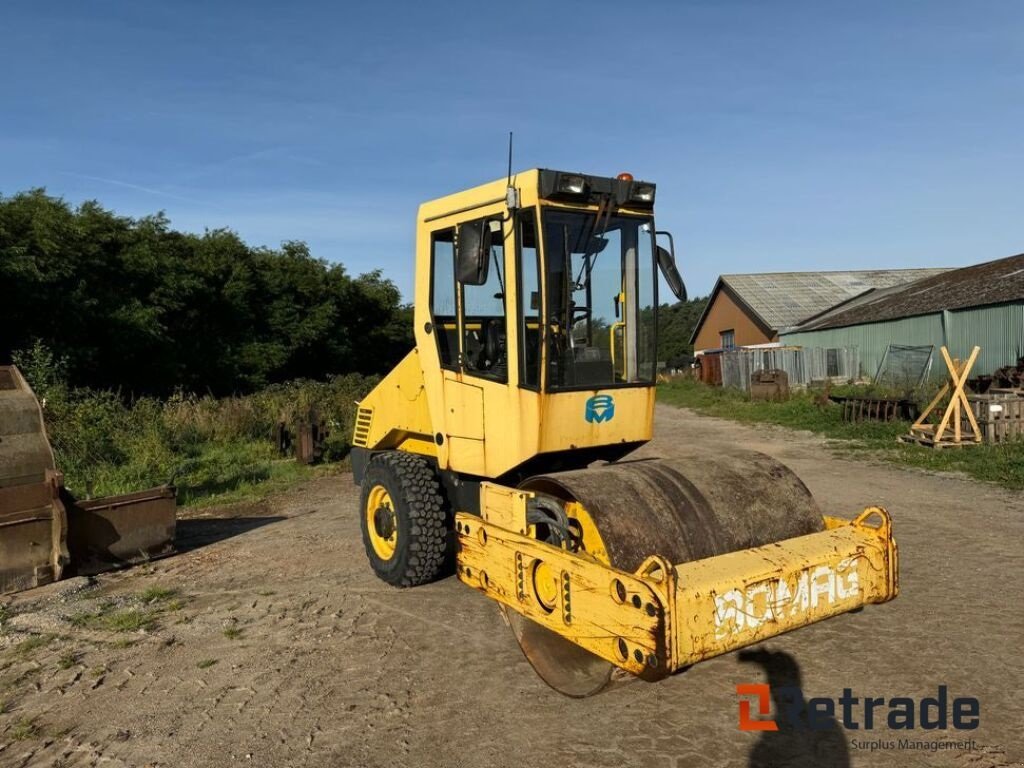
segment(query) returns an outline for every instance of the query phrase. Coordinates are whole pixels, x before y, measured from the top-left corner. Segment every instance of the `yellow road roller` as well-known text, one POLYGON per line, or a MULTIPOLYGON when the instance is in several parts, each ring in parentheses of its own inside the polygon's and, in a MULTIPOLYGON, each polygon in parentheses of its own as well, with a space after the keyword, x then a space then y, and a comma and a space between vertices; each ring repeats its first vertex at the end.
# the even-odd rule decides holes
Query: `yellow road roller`
POLYGON ((535 169, 422 204, 417 216, 414 317, 416 346, 357 407, 351 466, 361 490, 361 531, 370 566, 382 580, 399 587, 413 587, 450 573, 498 603, 529 662, 549 685, 568 696, 591 696, 622 677, 658 680, 694 663, 826 618, 893 599, 898 591, 897 549, 886 510, 871 506, 850 520, 823 516, 805 486, 787 467, 762 454, 739 449, 711 454, 705 446, 679 447, 669 459, 627 459, 653 435, 660 274, 677 299, 686 299, 670 233, 656 230, 653 214, 657 186, 623 173, 615 177, 535 169))

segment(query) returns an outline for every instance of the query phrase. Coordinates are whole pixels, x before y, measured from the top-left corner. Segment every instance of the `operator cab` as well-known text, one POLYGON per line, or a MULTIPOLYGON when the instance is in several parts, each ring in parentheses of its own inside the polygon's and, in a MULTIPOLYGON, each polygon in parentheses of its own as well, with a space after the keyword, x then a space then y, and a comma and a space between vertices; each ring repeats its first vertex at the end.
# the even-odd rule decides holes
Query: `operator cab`
POLYGON ((543 170, 537 172, 536 205, 519 205, 519 191, 509 186, 507 213, 466 220, 432 234, 431 309, 442 367, 498 382, 509 382, 509 355, 518 355, 519 386, 550 391, 654 385, 656 352, 658 267, 678 298, 685 299, 685 290, 675 265, 674 254, 658 246, 656 233, 653 218, 655 184, 634 181, 628 173, 612 178, 543 170), (514 260, 507 259, 506 247, 515 248, 514 260), (509 297, 515 297, 517 306, 509 306, 509 297))

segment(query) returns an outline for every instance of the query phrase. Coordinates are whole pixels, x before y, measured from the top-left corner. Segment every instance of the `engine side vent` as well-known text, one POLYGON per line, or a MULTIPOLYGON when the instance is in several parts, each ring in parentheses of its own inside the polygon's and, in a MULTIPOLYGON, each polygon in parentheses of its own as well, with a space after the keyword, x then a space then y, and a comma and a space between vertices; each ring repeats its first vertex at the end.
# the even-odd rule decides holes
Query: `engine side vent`
POLYGON ((353 444, 360 447, 366 447, 372 418, 373 411, 371 408, 359 407, 357 413, 353 439, 353 444))

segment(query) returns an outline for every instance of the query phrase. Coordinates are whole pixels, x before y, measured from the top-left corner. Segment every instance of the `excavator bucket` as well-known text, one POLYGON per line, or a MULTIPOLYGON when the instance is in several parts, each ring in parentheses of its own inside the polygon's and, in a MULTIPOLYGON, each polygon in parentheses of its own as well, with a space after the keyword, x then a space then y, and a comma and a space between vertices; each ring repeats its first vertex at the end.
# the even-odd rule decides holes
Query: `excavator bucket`
POLYGON ((66 538, 67 514, 60 497, 61 479, 55 468, 54 457, 44 429, 40 406, 30 387, 15 366, 0 367, 0 593, 16 591, 46 584, 61 578, 68 561, 66 538))
POLYGON ((173 553, 176 509, 174 488, 164 486, 124 495, 82 501, 74 498, 64 487, 45 429, 42 410, 36 396, 15 366, 0 366, 0 595, 46 584, 73 573, 91 574, 173 553))
POLYGON ((90 500, 73 500, 69 506, 69 530, 68 545, 75 572, 80 575, 88 575, 152 559, 173 553, 176 524, 176 505, 175 490, 167 485, 133 493, 90 500))

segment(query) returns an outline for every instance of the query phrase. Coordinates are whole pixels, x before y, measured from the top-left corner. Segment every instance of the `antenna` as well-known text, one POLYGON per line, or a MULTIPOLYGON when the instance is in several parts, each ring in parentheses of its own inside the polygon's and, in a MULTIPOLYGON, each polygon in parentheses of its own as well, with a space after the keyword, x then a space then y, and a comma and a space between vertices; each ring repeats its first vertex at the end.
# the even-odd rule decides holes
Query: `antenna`
POLYGON ((513 132, 509 131, 508 158, 508 162, 507 185, 511 187, 512 169, 513 138, 513 132))
POLYGON ((510 213, 518 209, 519 205, 519 197, 518 190, 514 188, 512 178, 512 162, 513 140, 513 134, 510 130, 509 135, 508 160, 508 168, 506 198, 506 204, 510 213))

